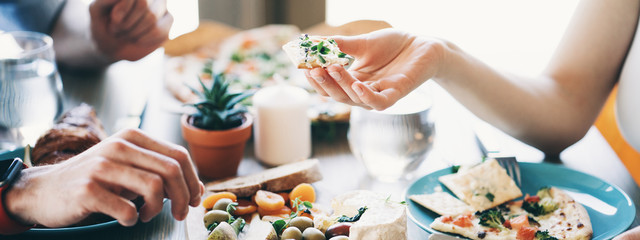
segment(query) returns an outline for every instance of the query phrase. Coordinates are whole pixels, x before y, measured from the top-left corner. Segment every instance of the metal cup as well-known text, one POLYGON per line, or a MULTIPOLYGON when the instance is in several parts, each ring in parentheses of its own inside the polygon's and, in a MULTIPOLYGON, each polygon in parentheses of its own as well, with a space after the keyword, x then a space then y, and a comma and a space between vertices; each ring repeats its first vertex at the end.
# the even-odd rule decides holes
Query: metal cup
POLYGON ((0 150, 11 150, 17 147, 32 143, 52 125, 54 119, 62 112, 62 83, 56 66, 52 38, 44 34, 33 32, 9 32, 0 34, 0 39, 3 43, 4 53, 0 55, 0 150))
POLYGON ((430 118, 431 106, 431 100, 426 90, 418 89, 399 101, 395 105, 384 111, 366 110, 359 107, 352 108, 348 138, 352 153, 362 162, 371 176, 381 181, 392 182, 405 178, 422 163, 427 156, 433 145, 435 134, 435 122, 430 118))

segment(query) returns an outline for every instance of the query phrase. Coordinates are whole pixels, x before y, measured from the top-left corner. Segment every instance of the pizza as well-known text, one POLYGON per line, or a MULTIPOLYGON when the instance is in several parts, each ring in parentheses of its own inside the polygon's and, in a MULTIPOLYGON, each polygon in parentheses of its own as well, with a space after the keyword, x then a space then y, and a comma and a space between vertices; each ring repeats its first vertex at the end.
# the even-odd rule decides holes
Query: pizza
POLYGON ((333 64, 338 64, 344 66, 351 64, 354 60, 354 58, 342 52, 339 48, 334 39, 324 37, 312 36, 311 37, 307 34, 304 34, 296 39, 287 43, 282 47, 295 66, 300 69, 309 69, 319 67, 326 67, 333 64))
POLYGON ((167 57, 165 61, 166 72, 165 84, 174 97, 184 103, 192 103, 198 100, 198 96, 193 93, 191 89, 200 89, 199 78, 209 85, 212 77, 202 75, 203 69, 212 62, 214 67, 213 71, 225 74, 230 82, 230 92, 238 92, 250 89, 257 89, 274 84, 278 81, 303 88, 311 93, 311 101, 308 115, 313 121, 332 122, 348 122, 350 110, 350 106, 319 95, 307 81, 302 71, 291 65, 289 58, 282 48, 284 44, 300 35, 300 30, 292 25, 269 25, 263 27, 237 32, 226 37, 214 46, 215 51, 201 51, 184 55, 167 57))
POLYGON ((504 240, 508 239, 529 240, 578 239, 591 239, 593 232, 589 216, 585 208, 573 199, 564 191, 555 187, 542 187, 533 195, 526 194, 524 198, 516 197, 504 197, 513 194, 512 190, 504 191, 495 191, 506 186, 511 186, 512 179, 504 179, 505 183, 491 181, 486 178, 502 178, 495 175, 497 167, 503 170, 499 165, 494 165, 493 160, 489 160, 464 172, 444 176, 440 178, 441 183, 459 178, 465 180, 466 187, 463 192, 458 185, 445 184, 458 198, 442 191, 426 194, 408 196, 411 200, 440 215, 433 222, 430 226, 435 230, 459 235, 472 239, 490 239, 504 240), (474 192, 475 198, 469 197, 468 192, 474 192), (486 173, 481 176, 476 174, 480 172, 486 173), (485 202, 493 202, 491 207, 485 202), (492 184, 487 185, 488 180, 492 184))
POLYGON ((465 202, 476 211, 482 211, 496 206, 509 200, 521 197, 522 193, 515 183, 507 173, 505 169, 501 167, 495 159, 490 159, 468 170, 440 177, 439 181, 445 185, 449 189, 461 200, 465 202))

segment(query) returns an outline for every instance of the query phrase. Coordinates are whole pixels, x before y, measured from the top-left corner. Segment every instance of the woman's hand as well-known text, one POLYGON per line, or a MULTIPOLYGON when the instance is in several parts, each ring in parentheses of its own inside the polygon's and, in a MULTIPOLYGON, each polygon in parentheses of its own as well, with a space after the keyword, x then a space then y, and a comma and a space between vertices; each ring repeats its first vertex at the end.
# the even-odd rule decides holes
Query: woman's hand
POLYGON ((110 137, 82 153, 60 164, 37 167, 24 170, 22 176, 6 194, 4 203, 11 214, 20 221, 26 224, 39 224, 49 227, 62 227, 77 223, 93 213, 103 213, 117 219, 123 226, 133 226, 139 219, 146 223, 162 210, 163 198, 170 198, 172 205, 172 215, 179 220, 184 219, 188 212, 188 206, 198 206, 205 187, 198 179, 188 153, 183 147, 155 140, 138 130, 124 130, 110 137), (144 198, 144 205, 137 211, 131 200, 139 197, 144 198))
POLYGON ((152 0, 149 6, 147 0, 96 0, 90 5, 91 24, 91 28, 93 39, 99 50, 113 61, 122 60, 137 60, 145 56, 153 51, 163 44, 168 38, 168 34, 173 21, 172 15, 166 11, 166 0, 152 0))
POLYGON ((430 78, 436 74, 442 62, 444 51, 443 43, 439 41, 420 38, 394 29, 384 29, 367 34, 350 37, 333 36, 341 51, 355 57, 356 60, 348 71, 339 65, 331 65, 325 69, 319 68, 304 71, 308 81, 321 95, 331 97, 340 102, 363 107, 369 109, 373 108, 379 110, 386 109, 430 78))
POLYGON ((636 227, 632 229, 625 232, 614 238, 614 240, 629 240, 640 239, 640 227, 636 227))

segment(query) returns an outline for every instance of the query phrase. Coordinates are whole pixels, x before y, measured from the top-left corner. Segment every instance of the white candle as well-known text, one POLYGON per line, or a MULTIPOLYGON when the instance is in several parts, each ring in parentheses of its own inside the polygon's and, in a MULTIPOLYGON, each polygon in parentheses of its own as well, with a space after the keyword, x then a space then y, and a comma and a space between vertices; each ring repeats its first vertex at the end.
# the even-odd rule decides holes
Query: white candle
POLYGON ((259 90, 253 97, 253 104, 257 110, 256 119, 254 127, 255 149, 255 154, 258 159, 268 165, 274 166, 301 160, 308 158, 311 153, 311 135, 310 120, 307 114, 307 110, 309 105, 309 95, 307 91, 301 88, 283 84, 277 84, 276 86, 266 87, 259 90))

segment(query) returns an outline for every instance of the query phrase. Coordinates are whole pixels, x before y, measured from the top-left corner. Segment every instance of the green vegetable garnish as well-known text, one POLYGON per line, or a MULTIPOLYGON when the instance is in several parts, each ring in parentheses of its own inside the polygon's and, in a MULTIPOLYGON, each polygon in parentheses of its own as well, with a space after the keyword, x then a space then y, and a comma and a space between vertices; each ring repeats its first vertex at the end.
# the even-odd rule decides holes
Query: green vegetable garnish
MULTIPOLYGON (((236 210, 236 206, 238 206, 238 203, 237 202, 233 202, 228 205, 227 204, 226 212, 230 214, 230 216, 233 216, 233 212, 236 210)), ((233 222, 230 218, 229 223, 233 222)))
POLYGON ((329 53, 329 49, 325 47, 323 47, 319 49, 319 52, 322 54, 327 54, 329 53))
POLYGON ((549 194, 550 187, 543 187, 539 189, 536 194, 538 196, 542 199, 543 198, 551 197, 550 192, 549 194))
POLYGON ((265 60, 270 60, 271 58, 271 57, 268 53, 264 52, 261 53, 257 56, 265 60))
POLYGON ((300 211, 311 214, 310 208, 311 210, 313 207, 312 203, 308 201, 301 201, 299 196, 293 202, 292 209, 298 211, 292 211, 289 216, 288 218, 277 220, 272 223, 272 225, 278 234, 279 236, 282 232, 282 231, 288 227, 291 220, 292 219, 298 216, 298 212, 300 211))
POLYGON ((317 56, 319 60, 322 64, 326 63, 326 61, 321 55, 317 55, 317 56))
POLYGON ((276 231, 276 233, 281 234, 284 229, 285 229, 288 224, 284 220, 280 219, 273 222, 272 225, 276 231))
POLYGON ((213 231, 213 229, 214 229, 220 224, 218 223, 214 223, 212 224, 207 227, 208 232, 209 231, 213 231))
POLYGON ((550 195, 548 187, 543 187, 537 192, 537 196, 540 197, 540 201, 536 202, 523 201, 522 208, 528 212, 534 215, 534 216, 545 215, 554 211, 558 208, 558 203, 554 202, 550 195))
POLYGON ((345 58, 346 56, 346 54, 342 52, 339 52, 338 55, 339 58, 345 58))
POLYGON ((461 166, 462 165, 453 165, 451 168, 451 172, 453 173, 457 173, 459 170, 461 166))
POLYGON ((546 231, 537 231, 535 234, 535 239, 538 240, 558 240, 558 239, 554 237, 549 235, 548 230, 544 230, 546 231))
POLYGON ((479 217, 480 221, 479 224, 486 227, 502 229, 503 228, 503 224, 505 220, 500 211, 495 209, 490 209, 480 212, 476 212, 475 215, 479 217))
POLYGON ((485 194, 485 197, 492 202, 493 202, 493 201, 495 197, 492 193, 489 192, 485 194))
POLYGON ((300 45, 303 47, 310 47, 312 43, 310 42, 312 41, 303 41, 305 42, 301 42, 300 45))
POLYGON ((234 52, 231 57, 232 61, 235 62, 239 63, 243 61, 244 59, 244 58, 240 53, 236 52, 234 52))
POLYGON ((335 221, 340 222, 354 222, 359 220, 362 215, 368 208, 369 207, 364 206, 358 209, 358 213, 352 217, 348 217, 345 215, 344 215, 340 217, 335 221))

